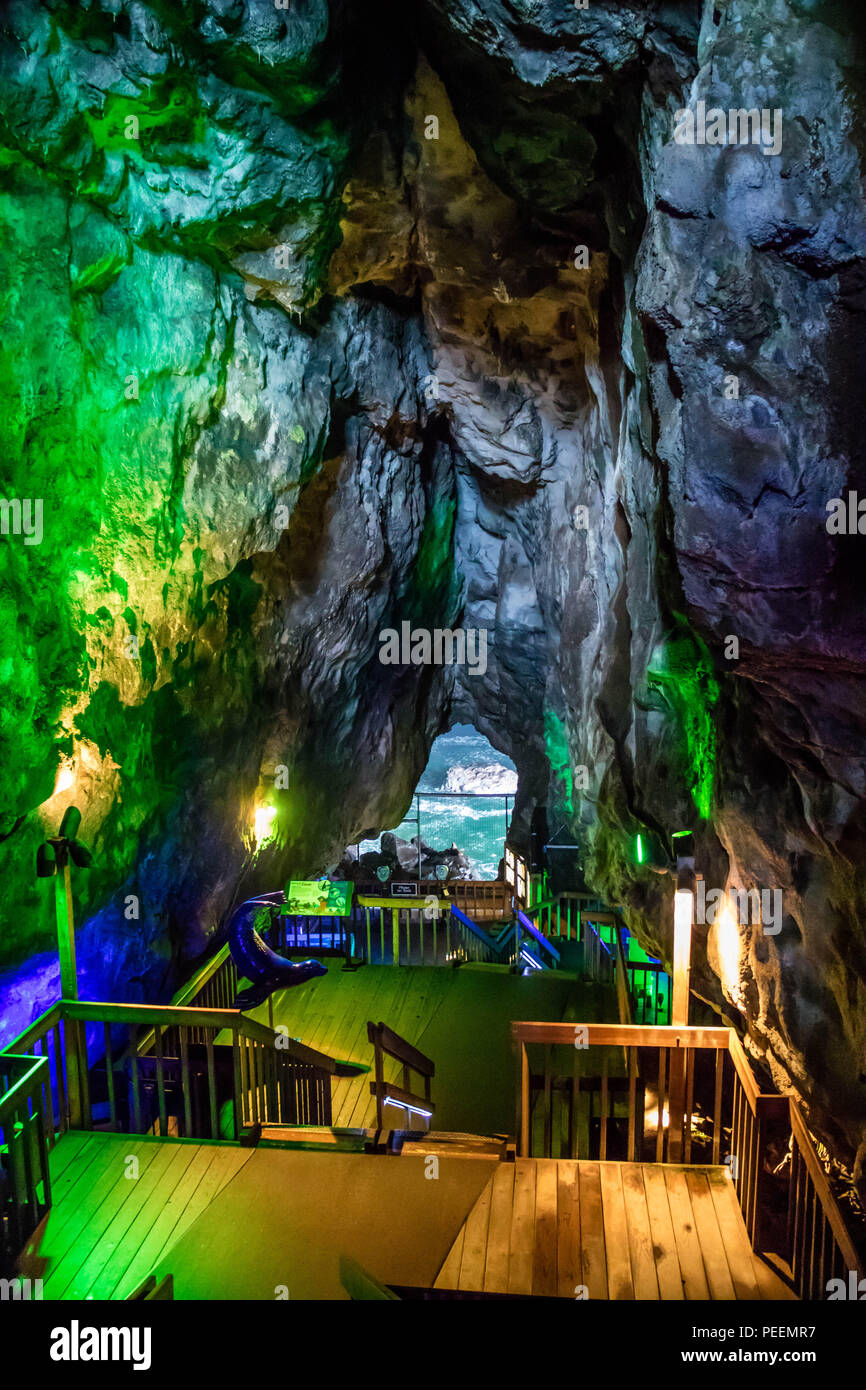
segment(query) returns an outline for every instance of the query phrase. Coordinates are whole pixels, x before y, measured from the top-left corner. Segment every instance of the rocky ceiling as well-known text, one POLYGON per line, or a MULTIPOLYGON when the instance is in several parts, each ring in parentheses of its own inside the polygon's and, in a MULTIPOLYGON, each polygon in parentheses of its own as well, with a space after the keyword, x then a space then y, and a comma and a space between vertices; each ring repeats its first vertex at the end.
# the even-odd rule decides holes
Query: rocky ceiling
POLYGON ((827 531, 827 501, 866 486, 861 439, 864 333, 863 64, 856 7, 791 0, 717 0, 717 4, 549 0, 287 0, 12 2, 1 18, 4 496, 42 502, 42 541, 6 536, 0 556, 0 852, 5 1020, 22 1023, 56 994, 52 904, 32 873, 35 845, 74 800, 97 863, 77 880, 83 996, 167 993, 240 894, 326 868, 352 839, 400 820, 436 734, 457 720, 472 722, 518 765, 522 827, 537 801, 581 843, 588 881, 624 911, 644 943, 669 958, 672 878, 634 860, 638 832, 661 868, 678 830, 693 829, 705 883, 781 890, 780 930, 744 924, 732 954, 715 926, 697 928, 693 988, 740 1026, 781 1087, 800 1091, 816 1127, 849 1169, 866 1159, 866 1008, 863 540, 827 531), (485 629, 488 670, 382 665, 379 633, 401 624, 485 629), (782 147, 679 145, 672 137, 678 109, 699 103, 782 113, 782 147), (256 847, 249 828, 265 794, 279 807, 271 841, 256 847))

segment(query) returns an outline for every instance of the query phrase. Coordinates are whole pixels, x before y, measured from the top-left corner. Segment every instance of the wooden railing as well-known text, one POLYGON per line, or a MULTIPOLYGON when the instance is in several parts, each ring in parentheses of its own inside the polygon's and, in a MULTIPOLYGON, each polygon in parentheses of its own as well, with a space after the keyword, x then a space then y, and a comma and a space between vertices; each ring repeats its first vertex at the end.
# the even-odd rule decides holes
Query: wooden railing
POLYGON ((237 1010, 63 1001, 29 1028, 13 1046, 41 1055, 46 1066, 52 1049, 56 1060, 50 1084, 44 1084, 43 1121, 48 1135, 70 1128, 89 1130, 98 1127, 124 1132, 235 1140, 255 1124, 331 1125, 331 1078, 338 1066, 333 1059, 243 1016, 237 1010))
MULTIPOLYGON (((561 892, 526 910, 528 916, 536 921, 539 930, 550 940, 585 942, 585 971, 589 978, 612 978, 604 954, 605 949, 613 962, 617 955, 616 943, 623 926, 620 914, 608 908, 597 898, 584 892, 561 892), (601 927, 610 929, 602 935, 601 927), (598 940, 591 940, 590 930, 598 940)), ((629 961, 626 955, 624 963, 632 1020, 638 1023, 666 1025, 670 1022, 671 1004, 670 980, 660 963, 653 961, 629 961), (648 979, 652 975, 654 988, 648 989, 648 979)), ((621 1004, 620 1019, 624 1020, 625 1014, 621 1004)))
POLYGON ((365 916, 357 934, 356 949, 359 955, 369 963, 432 966, 454 965, 464 961, 504 962, 507 957, 495 938, 478 926, 449 899, 397 899, 361 896, 357 901, 365 916))
POLYGON ((452 903, 476 921, 503 921, 511 915, 512 892, 510 887, 502 881, 487 881, 456 880, 448 882, 445 892, 452 903))
POLYGON ((810 1136, 798 1109, 792 1101, 790 1109, 791 1129, 791 1166, 786 1233, 786 1254, 792 1270, 794 1284, 801 1298, 812 1300, 826 1296, 828 1280, 843 1279, 846 1293, 850 1287, 849 1276, 853 1274, 857 1282, 864 1274, 863 1264, 847 1230, 810 1136))
POLYGON ((795 1100, 761 1091, 737 1034, 728 1028, 651 1027, 634 1025, 515 1022, 511 1027, 517 1054, 517 1147, 520 1156, 614 1159, 621 1161, 728 1164, 751 1243, 757 1251, 776 1254, 789 1268, 794 1290, 803 1298, 825 1297, 829 1277, 864 1276, 864 1265, 852 1241, 795 1100), (792 1157, 787 1166, 771 1160, 790 1144, 792 1157))
POLYGON ((540 930, 548 937, 577 941, 581 939, 581 922, 584 914, 591 913, 596 921, 596 914, 604 914, 604 920, 613 920, 614 916, 595 895, 574 891, 565 891, 540 901, 526 910, 528 915, 536 920, 540 930))
POLYGON ((406 1110, 408 1119, 414 1114, 421 1114, 425 1119, 428 1127, 435 1110, 431 1097, 431 1082, 436 1069, 433 1062, 383 1023, 367 1022, 368 1037, 374 1048, 374 1068, 375 1080, 370 1083, 371 1094, 376 1098, 377 1114, 377 1129, 384 1130, 384 1109, 386 1104, 395 1105, 406 1110), (402 1085, 385 1078, 385 1058, 395 1060, 402 1069, 402 1085), (422 1077, 423 1095, 412 1090, 412 1071, 422 1077))
POLYGON ((613 953, 603 941, 592 923, 584 921, 582 925, 583 967, 584 979, 606 984, 613 983, 615 971, 615 962, 613 953))
POLYGON ((172 1006, 228 1009, 232 1009, 237 990, 238 980, 236 968, 231 956, 228 944, 224 944, 171 999, 172 1006))
POLYGON ((277 912, 267 935, 268 944, 278 953, 286 955, 310 952, 335 955, 350 956, 353 952, 354 923, 352 916, 304 916, 277 912))
POLYGON ((622 931, 617 929, 614 944, 614 957, 615 979, 617 998, 617 1005, 620 1023, 630 1025, 634 1023, 632 1000, 629 988, 629 979, 622 931))
POLYGON ((661 963, 656 961, 627 961, 628 985, 635 1023, 665 1025, 670 1023, 671 1003, 671 982, 661 963), (653 982, 653 988, 648 987, 650 978, 653 982))
POLYGON ((16 1054, 0 1054, 0 1145, 2 1149, 2 1166, 0 1170, 0 1269, 5 1275, 51 1205, 51 1198, 46 1111, 52 1115, 51 1082, 47 1058, 16 1054))

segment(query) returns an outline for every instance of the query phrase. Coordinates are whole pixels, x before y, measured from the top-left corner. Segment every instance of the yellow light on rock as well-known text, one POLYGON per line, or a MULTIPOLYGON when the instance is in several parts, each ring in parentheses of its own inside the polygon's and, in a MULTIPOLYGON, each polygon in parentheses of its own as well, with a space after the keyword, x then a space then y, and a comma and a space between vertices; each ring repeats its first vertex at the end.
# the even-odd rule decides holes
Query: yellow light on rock
POLYGON ((76 780, 72 763, 66 763, 61 765, 58 771, 53 796, 71 788, 76 780))
POLYGON ((256 809, 254 820, 254 835, 255 847, 258 849, 270 836, 274 821, 277 814, 276 808, 272 806, 263 806, 256 809))
POLYGON ((716 943, 722 987, 725 993, 738 1008, 742 1008, 742 988, 740 982, 741 942, 738 922, 727 894, 718 912, 715 925, 716 933, 716 943))

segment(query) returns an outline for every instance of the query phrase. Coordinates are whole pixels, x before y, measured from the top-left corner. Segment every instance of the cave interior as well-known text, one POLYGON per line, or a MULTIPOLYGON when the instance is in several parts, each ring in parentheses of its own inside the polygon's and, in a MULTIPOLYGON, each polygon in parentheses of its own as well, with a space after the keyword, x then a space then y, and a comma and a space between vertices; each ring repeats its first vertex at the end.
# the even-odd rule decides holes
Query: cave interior
MULTIPOLYGON (((731 1087, 746 1066, 767 1106, 760 1169, 773 1172, 762 1233, 754 1190, 739 1199, 753 1256, 804 1172, 820 1171, 847 1237, 803 1283, 793 1251, 739 1295, 813 1297, 841 1270, 863 1273, 866 1185, 866 787, 864 674, 862 370, 866 363, 863 23, 856 6, 773 0, 591 0, 286 0, 10 0, 0 24, 0 268, 5 496, 0 557, 0 1046, 21 1057, 60 998, 106 1005, 65 1018, 70 1130, 122 1131, 114 1088, 140 1064, 153 1135, 191 1136, 210 1081, 224 1102, 211 1141, 258 1133, 220 1070, 167 1077, 130 1008, 236 1009, 246 979, 249 1028, 279 1031, 337 1064, 306 1123, 366 1136, 379 1158, 398 1133, 408 1155, 419 1127, 485 1138, 495 1158, 575 1157, 579 1129, 587 1162, 634 1157, 628 1048, 605 1046, 602 1110, 508 1029, 676 1025, 731 1037, 731 1087), (780 138, 679 140, 683 113, 768 111, 780 138), (413 1109, 407 1058, 356 1021, 388 999, 397 1042, 437 1068, 413 1109), (386 1119, 362 1069, 373 1056, 407 1082, 386 1119), (526 1064, 523 1133, 514 1124, 513 1044, 526 1064), (388 981, 408 974, 430 983, 416 1014, 388 981)), ((638 1073, 648 1143, 682 1163, 686 1107, 711 1124, 713 1073, 698 1045, 659 1082, 638 1073)), ((451 1237, 485 1195, 461 1159, 440 1220, 418 1214, 419 1273, 380 1251, 390 1293, 462 1268, 451 1237)), ((129 1296, 131 1272, 109 1278, 58 1245, 52 1297, 129 1296)), ((312 1296, 376 1297, 359 1249, 357 1265, 303 1266, 312 1296)), ((318 1164, 349 1160, 295 1149, 272 1136, 271 1160, 314 1189, 318 1164)), ((693 1162, 748 1166, 734 1114, 693 1162)), ((161 1273, 200 1269, 188 1250, 141 1243, 161 1273)), ((190 1273, 190 1298, 222 1295, 190 1273)), ((64 1105, 51 1070, 52 1129, 64 1105)), ((561 1055, 565 1033, 537 1034, 561 1055)))

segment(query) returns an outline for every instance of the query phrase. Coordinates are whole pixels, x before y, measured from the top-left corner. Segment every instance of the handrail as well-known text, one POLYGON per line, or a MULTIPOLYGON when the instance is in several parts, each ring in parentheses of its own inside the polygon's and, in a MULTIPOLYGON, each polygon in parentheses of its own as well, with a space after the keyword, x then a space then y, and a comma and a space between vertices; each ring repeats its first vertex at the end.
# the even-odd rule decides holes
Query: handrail
POLYGON ((220 1100, 231 1100, 234 1137, 239 1137, 244 1126, 272 1118, 304 1124, 331 1123, 331 1086, 335 1076, 346 1075, 344 1064, 286 1034, 274 1031, 234 1009, 61 1000, 15 1042, 44 1047, 38 1063, 48 1069, 39 1113, 50 1141, 68 1128, 90 1130, 93 1124, 86 1025, 102 1025, 109 1124, 116 1131, 124 1120, 132 1133, 146 1132, 156 1121, 143 1115, 148 1093, 159 1102, 159 1133, 165 1135, 169 1117, 167 1101, 170 1086, 182 1105, 183 1132, 188 1136, 220 1138, 220 1100), (130 1031, 126 1055, 129 1073, 119 1092, 110 1030, 125 1026, 130 1031), (226 1034, 226 1049, 215 1046, 221 1032, 226 1034))
POLYGON ((758 1085, 739 1036, 732 1029, 729 1030, 728 1049, 737 1075, 753 1110, 762 1094, 758 1085))
POLYGON ((482 930, 455 904, 451 902, 450 909, 450 915, 458 921, 468 930, 487 946, 493 947, 495 943, 495 939, 482 930))
POLYGON ((44 1084, 48 1074, 48 1063, 46 1058, 36 1058, 31 1055, 21 1056, 4 1051, 3 1056, 6 1062, 23 1064, 26 1068, 16 1082, 0 1095, 0 1123, 5 1115, 19 1109, 22 1101, 28 1098, 36 1088, 37 1080, 39 1085, 44 1084))
POLYGON ((823 1210, 848 1269, 861 1275, 863 1271, 862 1261, 852 1242, 822 1167, 815 1151, 813 1142, 797 1105, 791 1099, 790 1110, 792 1134, 816 1191, 823 1210))
POLYGON ((5 1078, 18 1077, 0 1096, 0 1141, 5 1149, 2 1215, 0 1222, 0 1272, 5 1274, 9 1265, 31 1237, 51 1205, 51 1179, 45 1118, 46 1105, 45 1092, 50 1093, 51 1082, 48 1058, 14 1054, 6 1050, 0 1060, 0 1074, 5 1078))
POLYGON ((622 939, 622 932, 620 928, 615 933, 616 951, 615 976, 620 1022, 628 1025, 632 1023, 632 1017, 631 1000, 628 987, 627 967, 622 939))
POLYGON ((564 894, 557 894, 540 901, 532 906, 525 909, 526 915, 530 917, 536 916, 547 908, 556 904, 564 894))
POLYGON ((722 1027, 703 1027, 632 1025, 605 1023, 578 1024, 567 1022, 542 1022, 518 1021, 512 1023, 512 1037, 516 1042, 573 1045, 576 1027, 585 1028, 589 1046, 694 1047, 727 1050, 729 1029, 722 1027))
POLYGON ((170 1005, 148 1005, 83 1001, 62 1001, 63 1016, 83 1021, 144 1026, 150 1024, 162 1027, 205 1027, 220 1031, 225 1028, 238 1030, 239 1035, 267 1046, 274 1046, 276 1037, 280 1039, 280 1051, 308 1064, 333 1073, 337 1065, 335 1059, 283 1034, 278 1033, 235 1010, 189 1008, 170 1005))
POLYGON ((58 1001, 28 1026, 26 1030, 0 1051, 0 1056, 12 1055, 12 1049, 17 1053, 24 1053, 31 1044, 38 1040, 61 1020, 61 1002, 58 1001))
MULTIPOLYGON (((438 898, 433 895, 406 897, 385 897, 369 896, 365 894, 357 897, 358 906, 386 909, 407 910, 419 911, 428 908, 434 911, 440 911, 443 905, 438 898), (429 900, 434 897, 433 903, 429 900)), ((449 905, 446 900, 445 906, 449 905)))
POLYGON ((384 1130, 384 1107, 389 1103, 405 1109, 408 1115, 415 1113, 424 1115, 429 1123, 436 1109, 431 1099, 431 1082, 436 1070, 433 1061, 384 1024, 370 1021, 367 1025, 368 1040, 373 1044, 375 1080, 370 1083, 370 1092, 376 1098, 377 1130, 384 1130), (384 1074, 384 1057, 389 1057, 402 1067, 402 1086, 386 1080, 384 1074), (424 1096, 409 1090, 412 1070, 423 1077, 424 1096))
POLYGON ((523 929, 529 933, 543 949, 547 951, 558 964, 561 959, 560 952, 541 933, 523 909, 517 908, 516 913, 517 919, 523 929))
POLYGON ((171 1001, 172 1005, 183 1006, 198 994, 205 985, 230 958, 230 950, 227 942, 211 957, 204 964, 190 980, 176 992, 171 1001))
MULTIPOLYGON (((610 1086, 628 1087, 628 1158, 639 1162, 648 1145, 655 1145, 655 1161, 682 1162, 691 1163, 696 1080, 695 1055, 699 1049, 716 1051, 715 1082, 708 1076, 700 1084, 709 1089, 701 1106, 711 1121, 713 1164, 720 1163, 725 1055, 731 1058, 734 1091, 727 1090, 732 1113, 729 1127, 731 1175, 749 1238, 757 1251, 775 1250, 789 1261, 794 1285, 800 1297, 822 1296, 827 1275, 838 1276, 842 1264, 861 1278, 865 1271, 795 1099, 762 1091, 738 1034, 731 1028, 539 1022, 513 1022, 512 1035, 518 1055, 517 1130, 520 1155, 528 1156, 539 1131, 533 1125, 533 1084, 539 1097, 543 1094, 544 1152, 554 1158, 553 1135, 562 1133, 562 1114, 554 1123, 553 1098, 560 1093, 567 1109, 569 1147, 574 1143, 574 1106, 582 1077, 575 1061, 573 1077, 551 1072, 551 1047, 602 1047, 600 1135, 601 1159, 605 1159, 608 1128, 618 1122, 610 1104, 610 1086), (768 1145, 780 1125, 788 1125, 794 1150, 788 1173, 788 1219, 785 1234, 774 1224, 769 1196, 775 1172, 767 1160, 768 1145), (654 1126, 647 1131, 642 1086, 638 1093, 637 1048, 656 1049, 659 1059, 658 1091, 652 1090, 654 1126), (608 1072, 608 1049, 627 1049, 626 1077, 612 1082, 608 1072), (527 1046, 544 1047, 543 1093, 530 1070, 527 1046)), ((582 1085, 589 1086, 591 1103, 593 1084, 584 1073, 582 1085)), ((581 1156, 572 1147, 567 1157, 581 1156)))

